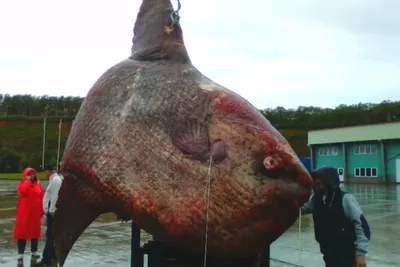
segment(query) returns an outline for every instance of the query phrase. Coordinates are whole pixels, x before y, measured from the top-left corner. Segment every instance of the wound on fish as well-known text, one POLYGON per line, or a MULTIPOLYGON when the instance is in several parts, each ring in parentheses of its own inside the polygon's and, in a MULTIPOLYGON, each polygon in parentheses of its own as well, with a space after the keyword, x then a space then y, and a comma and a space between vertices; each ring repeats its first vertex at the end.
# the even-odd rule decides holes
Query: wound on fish
POLYGON ((221 139, 217 139, 211 144, 210 155, 212 157, 212 161, 215 163, 219 163, 223 161, 227 156, 227 147, 225 143, 221 139))
POLYGON ((171 135, 171 139, 173 144, 184 154, 189 158, 194 160, 198 160, 202 162, 208 161, 211 156, 214 163, 219 163, 223 161, 227 156, 227 147, 223 140, 219 139, 215 139, 214 141, 210 141, 209 130, 207 122, 202 122, 198 119, 190 119, 183 123, 184 124, 174 126, 171 135))

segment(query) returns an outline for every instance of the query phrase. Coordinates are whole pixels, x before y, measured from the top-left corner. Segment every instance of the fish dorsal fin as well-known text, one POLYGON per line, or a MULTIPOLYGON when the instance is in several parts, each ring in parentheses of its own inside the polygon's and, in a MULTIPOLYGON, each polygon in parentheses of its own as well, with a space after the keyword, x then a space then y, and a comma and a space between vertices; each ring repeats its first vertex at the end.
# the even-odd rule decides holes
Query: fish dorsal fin
POLYGON ((134 29, 134 34, 131 59, 144 61, 161 60, 168 60, 185 63, 189 63, 191 62, 184 43, 182 30, 179 23, 174 26, 172 31, 168 33, 166 31, 166 26, 172 25, 171 15, 174 11, 170 0, 143 0, 137 18, 134 29))

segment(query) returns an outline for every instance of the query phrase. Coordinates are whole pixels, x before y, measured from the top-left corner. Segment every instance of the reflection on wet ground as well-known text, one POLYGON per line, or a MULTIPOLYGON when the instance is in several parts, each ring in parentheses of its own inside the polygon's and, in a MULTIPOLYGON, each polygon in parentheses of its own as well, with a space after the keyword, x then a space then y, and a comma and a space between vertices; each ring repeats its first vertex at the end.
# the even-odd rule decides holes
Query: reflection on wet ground
MULTIPOLYGON (((368 267, 389 267, 399 266, 400 256, 397 250, 400 246, 400 227, 396 224, 400 222, 400 186, 389 187, 372 185, 352 185, 343 187, 348 191, 355 194, 363 208, 371 228, 372 239, 368 256, 368 267)), ((111 214, 104 214, 97 219, 84 233, 75 244, 64 267, 77 266, 117 266, 126 267, 130 266, 130 236, 131 232, 130 223, 115 222, 115 216, 111 214)), ((314 239, 312 216, 308 215, 302 218, 300 253, 298 249, 299 239, 297 222, 271 246, 271 256, 273 260, 271 266, 298 266, 300 260, 301 266, 307 267, 324 266, 318 245, 314 239), (290 264, 282 264, 278 262, 285 262, 290 264)), ((17 266, 16 255, 16 242, 11 237, 15 215, 16 194, 15 189, 16 182, 8 181, 0 181, 0 267, 17 266)), ((30 266, 29 244, 25 258, 25 266, 30 266)), ((142 232, 142 243, 149 239, 149 235, 142 232)), ((45 244, 42 238, 39 244, 40 249, 45 244)), ((45 188, 47 183, 41 182, 45 188)))

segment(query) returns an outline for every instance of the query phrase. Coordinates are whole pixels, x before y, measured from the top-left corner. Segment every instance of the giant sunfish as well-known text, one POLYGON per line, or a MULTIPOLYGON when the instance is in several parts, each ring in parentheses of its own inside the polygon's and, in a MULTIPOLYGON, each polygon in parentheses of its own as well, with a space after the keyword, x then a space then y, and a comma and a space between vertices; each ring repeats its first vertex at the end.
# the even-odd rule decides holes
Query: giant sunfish
POLYGON ((96 82, 88 93, 74 121, 64 152, 62 172, 64 179, 59 193, 54 220, 54 239, 59 262, 62 267, 70 250, 82 233, 100 214, 112 212, 122 218, 131 219, 142 229, 151 234, 157 240, 195 252, 204 253, 206 223, 207 227, 207 248, 209 256, 218 259, 231 259, 248 257, 265 249, 291 226, 297 220, 299 207, 307 200, 312 187, 311 177, 285 139, 258 110, 241 96, 207 78, 193 66, 185 47, 181 28, 179 23, 170 28, 173 8, 169 0, 143 0, 135 24, 131 56, 107 70, 96 82))

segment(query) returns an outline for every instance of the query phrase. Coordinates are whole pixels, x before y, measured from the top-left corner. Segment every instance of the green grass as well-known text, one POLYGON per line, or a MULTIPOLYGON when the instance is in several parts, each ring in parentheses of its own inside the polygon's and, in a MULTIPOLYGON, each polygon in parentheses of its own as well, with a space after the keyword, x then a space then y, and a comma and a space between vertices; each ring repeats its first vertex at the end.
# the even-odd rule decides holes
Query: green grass
MULTIPOLYGON (((0 180, 21 180, 22 178, 22 173, 0 173, 0 180)), ((39 172, 38 175, 39 175, 39 179, 44 179, 44 174, 41 172, 39 172)))

